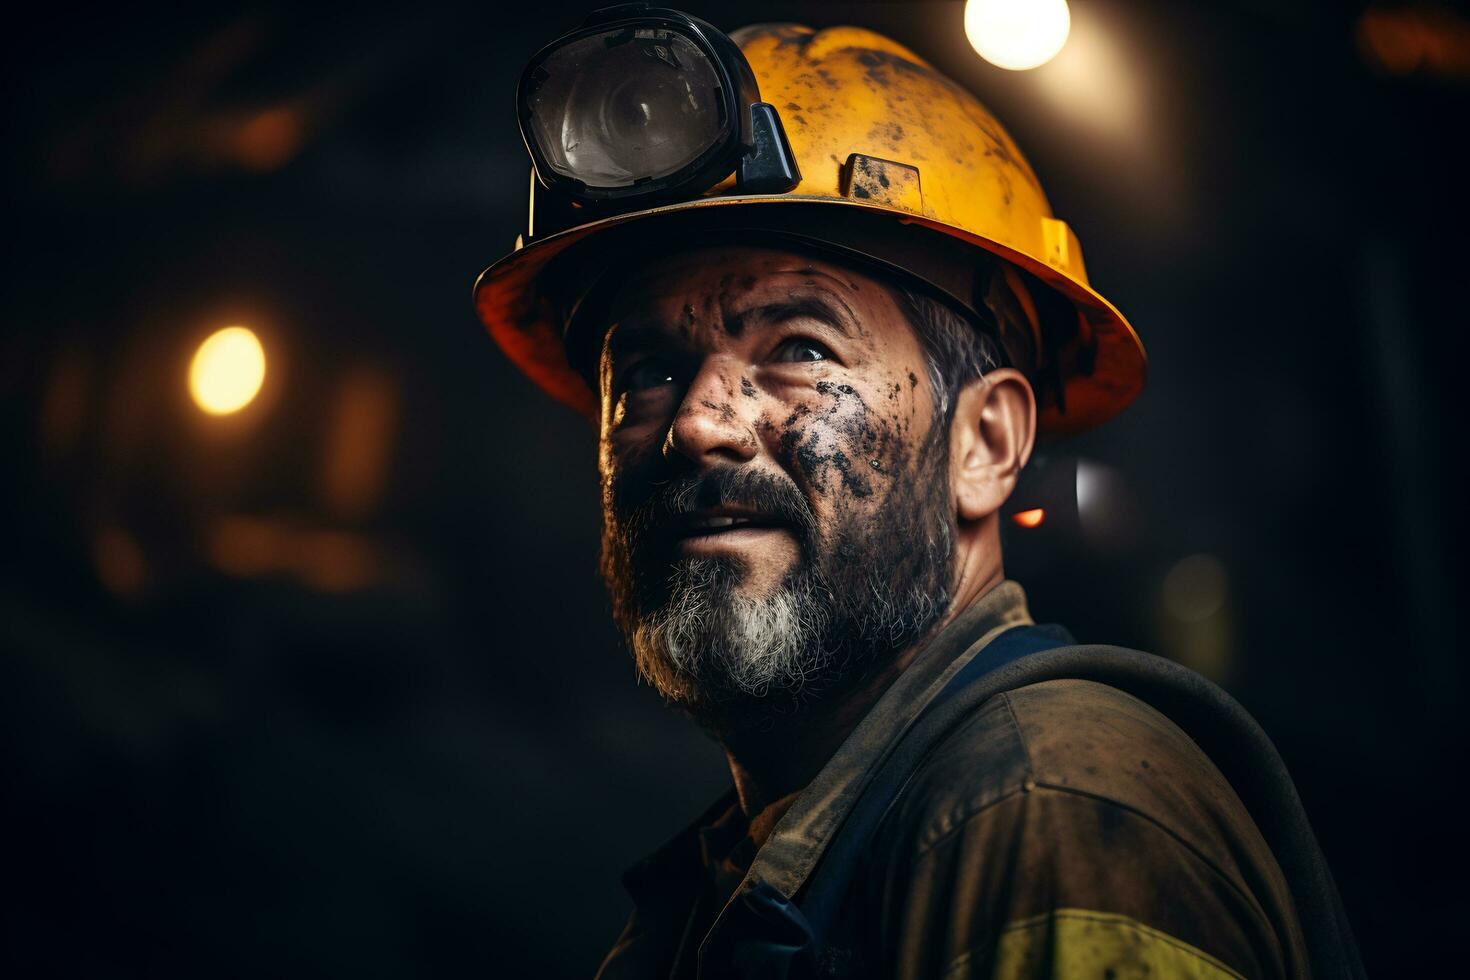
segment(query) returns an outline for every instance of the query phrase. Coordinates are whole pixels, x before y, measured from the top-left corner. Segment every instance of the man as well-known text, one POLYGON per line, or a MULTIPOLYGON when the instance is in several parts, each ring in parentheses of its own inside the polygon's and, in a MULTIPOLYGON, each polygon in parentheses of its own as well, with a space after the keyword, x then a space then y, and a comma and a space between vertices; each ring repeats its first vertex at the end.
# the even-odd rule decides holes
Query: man
POLYGON ((1032 626, 1020 585, 1004 579, 1000 515, 1038 438, 1091 427, 1121 410, 1142 385, 1142 350, 1125 319, 1088 286, 1075 238, 1051 213, 1020 153, 986 110, 900 45, 858 28, 749 27, 730 37, 674 11, 611 8, 536 56, 521 83, 521 124, 538 176, 531 242, 484 274, 475 294, 481 315, 508 354, 547 391, 597 416, 605 527, 602 568, 641 676, 725 746, 734 789, 626 878, 636 910, 599 976, 1298 976, 1360 973, 1326 868, 1275 752, 1238 706, 1202 678, 1135 652, 1072 646, 1065 634, 1032 626))

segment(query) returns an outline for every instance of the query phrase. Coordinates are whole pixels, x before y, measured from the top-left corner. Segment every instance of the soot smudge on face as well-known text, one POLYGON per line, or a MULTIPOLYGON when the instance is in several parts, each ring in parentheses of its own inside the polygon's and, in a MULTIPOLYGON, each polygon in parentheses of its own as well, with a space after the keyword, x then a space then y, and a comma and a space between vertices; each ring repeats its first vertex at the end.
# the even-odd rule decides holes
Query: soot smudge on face
MULTIPOLYGON (((816 392, 830 401, 820 412, 805 404, 798 405, 781 425, 776 449, 784 464, 803 473, 815 493, 830 494, 836 481, 854 499, 869 498, 876 492, 870 475, 890 476, 903 472, 912 454, 905 438, 909 426, 897 413, 884 420, 868 406, 861 394, 850 385, 819 381, 813 386, 816 392)), ((764 418, 761 426, 767 431, 777 428, 764 418)))
MULTIPOLYGON (((731 309, 736 298, 750 292, 756 287, 758 280, 754 274, 730 275, 722 276, 719 285, 718 305, 720 309, 727 310, 731 309)), ((719 318, 718 327, 732 337, 739 337, 743 331, 743 323, 739 317, 729 319, 719 318)))
POLYGON ((808 415, 811 413, 811 408, 805 404, 798 404, 793 410, 783 424, 783 428, 788 429, 799 419, 808 415))
POLYGON ((678 332, 681 339, 687 343, 693 338, 696 327, 697 313, 694 305, 686 303, 683 308, 681 317, 677 325, 678 332))
POLYGON ((701 400, 701 406, 712 411, 718 412, 722 422, 729 424, 735 422, 736 414, 734 408, 729 402, 717 404, 707 400, 701 400))

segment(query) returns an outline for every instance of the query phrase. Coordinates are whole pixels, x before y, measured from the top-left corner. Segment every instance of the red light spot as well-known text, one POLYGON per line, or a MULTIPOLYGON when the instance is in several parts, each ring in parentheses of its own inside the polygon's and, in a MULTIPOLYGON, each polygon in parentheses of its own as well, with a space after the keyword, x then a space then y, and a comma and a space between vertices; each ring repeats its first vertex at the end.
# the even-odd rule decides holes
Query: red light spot
POLYGON ((1043 523, 1045 516, 1045 510, 1040 508, 1016 512, 1012 516, 1012 520, 1018 525, 1025 528, 1036 528, 1043 523))

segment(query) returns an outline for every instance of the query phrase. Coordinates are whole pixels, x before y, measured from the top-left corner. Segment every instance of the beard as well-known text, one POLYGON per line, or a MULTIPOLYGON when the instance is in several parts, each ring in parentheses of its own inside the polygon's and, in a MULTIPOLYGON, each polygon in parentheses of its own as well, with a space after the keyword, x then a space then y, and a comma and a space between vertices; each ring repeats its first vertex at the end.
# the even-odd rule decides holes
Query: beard
POLYGON ((605 488, 602 570, 612 600, 614 617, 630 645, 640 677, 706 728, 722 735, 755 724, 765 726, 817 704, 830 703, 863 683, 928 632, 948 607, 954 529, 943 439, 926 442, 880 500, 845 497, 828 526, 822 528, 796 484, 778 475, 731 465, 661 481, 635 478, 605 488), (681 515, 721 505, 754 510, 791 533, 798 543, 798 556, 779 584, 765 595, 748 595, 740 589, 750 570, 735 556, 679 558, 677 529, 681 515))

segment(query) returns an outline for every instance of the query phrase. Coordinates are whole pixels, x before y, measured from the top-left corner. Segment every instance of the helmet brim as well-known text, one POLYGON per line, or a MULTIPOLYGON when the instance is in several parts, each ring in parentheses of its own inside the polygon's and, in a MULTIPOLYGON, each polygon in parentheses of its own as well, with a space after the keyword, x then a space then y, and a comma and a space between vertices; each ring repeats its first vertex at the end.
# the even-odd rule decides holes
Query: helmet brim
MULTIPOLYGON (((569 359, 563 330, 590 280, 587 270, 596 270, 610 255, 596 243, 620 239, 612 230, 637 228, 641 232, 657 232, 664 223, 698 221, 701 215, 727 217, 731 206, 740 206, 740 226, 757 229, 764 225, 789 233, 792 227, 809 228, 811 237, 821 241, 823 224, 832 224, 833 208, 858 209, 873 216, 957 240, 1011 264, 1067 300, 1078 314, 1076 342, 1051 353, 1061 377, 1061 397, 1039 407, 1038 428, 1044 437, 1063 437, 1091 429, 1113 418, 1137 397, 1145 382, 1147 358, 1140 339, 1121 312, 1088 285, 1026 252, 925 216, 863 201, 784 194, 714 196, 623 214, 583 224, 526 244, 487 268, 474 283, 474 302, 479 318, 509 359, 542 390, 596 423, 599 416, 598 396, 569 359)), ((859 243, 833 242, 861 253, 859 243)))

